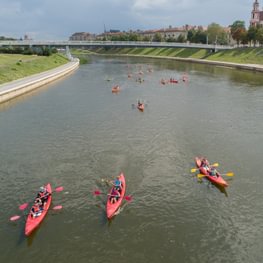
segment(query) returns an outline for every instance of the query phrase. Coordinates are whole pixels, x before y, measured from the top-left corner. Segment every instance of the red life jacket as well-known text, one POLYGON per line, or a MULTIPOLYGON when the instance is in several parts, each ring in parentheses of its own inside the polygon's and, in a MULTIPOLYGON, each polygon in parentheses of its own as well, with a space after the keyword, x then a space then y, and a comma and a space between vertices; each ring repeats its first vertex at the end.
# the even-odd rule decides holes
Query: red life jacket
POLYGON ((40 210, 39 206, 38 205, 34 205, 34 213, 38 213, 40 210))
POLYGON ((44 192, 40 192, 39 195, 39 196, 42 200, 43 197, 45 197, 45 193, 44 192))

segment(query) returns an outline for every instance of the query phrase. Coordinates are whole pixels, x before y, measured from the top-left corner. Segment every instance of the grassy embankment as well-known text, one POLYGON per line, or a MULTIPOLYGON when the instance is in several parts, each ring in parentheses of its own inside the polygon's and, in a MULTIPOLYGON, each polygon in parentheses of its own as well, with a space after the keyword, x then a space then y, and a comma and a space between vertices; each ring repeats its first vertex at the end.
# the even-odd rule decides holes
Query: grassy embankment
POLYGON ((237 48, 232 50, 220 51, 213 53, 209 52, 209 50, 192 48, 98 48, 91 51, 101 54, 116 55, 130 55, 143 56, 166 57, 170 57, 174 58, 176 57, 180 58, 203 59, 214 61, 220 61, 237 63, 246 64, 259 64, 263 65, 263 48, 237 48))
POLYGON ((74 49, 76 48, 72 49, 71 48, 70 52, 73 56, 79 58, 80 62, 80 64, 87 64, 89 61, 87 55, 93 54, 92 53, 92 52, 88 50, 78 49, 74 49))
POLYGON ((42 56, 29 55, 13 54, 0 54, 0 84, 8 82, 21 78, 38 73, 49 70, 69 62, 67 58, 62 55, 58 54, 54 54, 48 57, 42 56))

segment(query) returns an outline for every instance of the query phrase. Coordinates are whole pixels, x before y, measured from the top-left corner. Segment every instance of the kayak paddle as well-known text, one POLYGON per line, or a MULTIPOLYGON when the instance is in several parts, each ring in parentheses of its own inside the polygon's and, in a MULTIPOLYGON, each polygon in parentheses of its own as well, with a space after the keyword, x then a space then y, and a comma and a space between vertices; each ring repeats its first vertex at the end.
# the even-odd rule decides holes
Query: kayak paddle
MULTIPOLYGON (((111 194, 102 193, 101 191, 97 190, 96 190, 92 193, 97 196, 102 194, 106 195, 110 195, 111 194)), ((131 201, 132 200, 132 196, 124 196, 124 199, 127 201, 131 201)))
MULTIPOLYGON (((197 171, 198 170, 200 169, 198 168, 192 168, 191 171, 191 173, 193 173, 197 171)), ((209 166, 218 167, 219 165, 219 163, 215 163, 209 166)))
MULTIPOLYGON (((220 174, 222 177, 222 175, 225 176, 234 176, 234 173, 232 172, 228 172, 230 173, 220 174)), ((208 175, 198 174, 197 173, 197 177, 200 178, 207 176, 208 175)))
MULTIPOLYGON (((15 221, 21 218, 23 216, 15 215, 11 217, 10 216, 10 221, 15 221)), ((62 209, 62 205, 58 205, 54 207, 53 206, 52 210, 58 210, 62 209)), ((29 214, 24 214, 26 215, 22 215, 25 216, 29 214)))
POLYGON ((229 173, 221 174, 219 175, 228 176, 234 176, 234 173, 232 172, 227 172, 229 173))
MULTIPOLYGON (((28 203, 23 203, 25 204, 21 204, 19 207, 19 210, 23 211, 24 210, 28 207, 28 203)), ((63 186, 62 186, 55 188, 55 192, 60 192, 64 190, 63 186)))

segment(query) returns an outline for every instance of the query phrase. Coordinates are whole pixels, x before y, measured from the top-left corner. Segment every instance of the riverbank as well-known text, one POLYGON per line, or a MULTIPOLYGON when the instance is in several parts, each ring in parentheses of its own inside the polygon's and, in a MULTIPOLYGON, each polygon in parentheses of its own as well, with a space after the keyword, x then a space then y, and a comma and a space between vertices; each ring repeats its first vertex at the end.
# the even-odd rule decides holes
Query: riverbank
POLYGON ((79 59, 73 59, 73 60, 63 65, 62 65, 50 70, 42 72, 43 73, 36 74, 23 78, 10 82, 0 85, 0 103, 2 103, 10 100, 18 96, 22 95, 42 86, 49 83, 70 73, 76 69, 79 65, 79 59))
POLYGON ((263 72, 263 48, 239 48, 231 50, 219 51, 215 53, 212 53, 208 50, 203 49, 187 48, 98 48, 96 49, 92 49, 93 53, 104 55, 125 56, 132 56, 145 57, 167 59, 172 59, 180 61, 185 61, 189 62, 216 65, 235 68, 239 69, 250 70, 256 71, 263 72))
POLYGON ((64 56, 60 54, 54 54, 48 57, 44 56, 29 55, 13 54, 0 54, 0 85, 6 83, 22 78, 52 69, 68 63, 68 59, 64 56))

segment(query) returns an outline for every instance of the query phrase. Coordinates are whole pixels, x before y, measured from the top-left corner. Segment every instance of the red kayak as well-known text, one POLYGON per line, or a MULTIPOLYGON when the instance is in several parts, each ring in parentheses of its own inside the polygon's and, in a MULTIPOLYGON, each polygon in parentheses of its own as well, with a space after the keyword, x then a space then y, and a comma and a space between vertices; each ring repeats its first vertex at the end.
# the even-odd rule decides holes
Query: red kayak
POLYGON ((125 178, 123 173, 121 173, 118 178, 121 182, 122 186, 122 191, 121 189, 120 197, 116 202, 112 204, 110 200, 111 198, 110 193, 111 195, 112 189, 115 187, 112 187, 109 193, 106 205, 106 210, 107 218, 109 219, 113 217, 119 208, 121 204, 125 194, 126 186, 125 178))
POLYGON ((209 175, 208 171, 203 167, 201 166, 202 160, 201 162, 201 158, 197 157, 195 159, 196 166, 198 167, 201 174, 205 175, 205 177, 213 183, 217 184, 221 186, 226 187, 228 186, 228 183, 224 180, 220 174, 221 173, 218 173, 217 171, 216 176, 213 176, 209 175))
MULTIPOLYGON (((36 229, 43 220, 46 215, 51 204, 52 196, 51 194, 50 194, 44 207, 44 210, 40 210, 36 217, 32 217, 31 213, 30 212, 26 220, 25 231, 25 235, 28 236, 36 229)), ((50 183, 48 183, 45 187, 48 193, 52 193, 52 191, 50 183)))
POLYGON ((144 104, 142 103, 140 104, 138 104, 137 107, 140 111, 144 111, 144 104))

